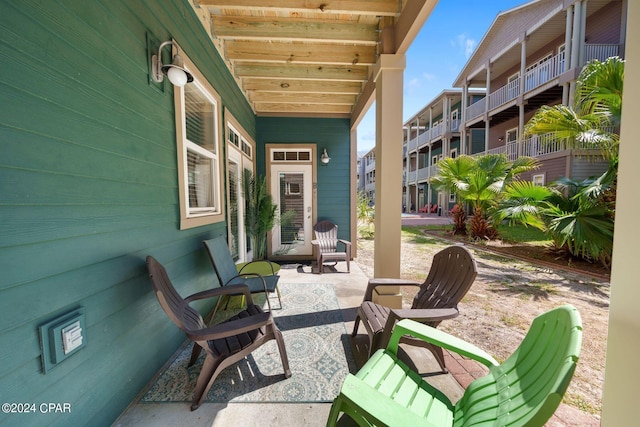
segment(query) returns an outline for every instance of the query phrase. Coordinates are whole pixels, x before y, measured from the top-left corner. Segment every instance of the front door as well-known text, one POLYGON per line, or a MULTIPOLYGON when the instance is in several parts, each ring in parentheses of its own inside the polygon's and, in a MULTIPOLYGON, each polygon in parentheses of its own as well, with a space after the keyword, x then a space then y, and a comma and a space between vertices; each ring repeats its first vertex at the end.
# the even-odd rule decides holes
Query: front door
POLYGON ((293 148, 279 149, 275 148, 269 150, 271 155, 270 174, 270 191, 277 207, 277 215, 280 220, 275 226, 271 236, 270 256, 310 256, 313 252, 311 241, 313 237, 313 189, 312 185, 313 169, 311 149, 297 149, 293 148))

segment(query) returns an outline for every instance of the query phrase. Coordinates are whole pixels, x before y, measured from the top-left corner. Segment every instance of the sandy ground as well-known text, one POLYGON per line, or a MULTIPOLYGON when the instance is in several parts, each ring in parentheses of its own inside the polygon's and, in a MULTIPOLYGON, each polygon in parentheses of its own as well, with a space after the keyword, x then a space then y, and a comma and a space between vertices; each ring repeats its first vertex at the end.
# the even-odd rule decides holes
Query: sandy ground
MULTIPOLYGON (((573 304, 582 316, 584 335, 582 351, 576 372, 564 400, 569 405, 599 416, 601 409, 601 395, 604 376, 609 299, 609 283, 604 279, 512 259, 475 248, 470 248, 476 259, 479 274, 471 289, 459 305, 461 315, 455 319, 443 322, 440 328, 473 343, 486 350, 500 361, 508 357, 521 341, 535 316, 561 304, 573 304)), ((408 279, 423 280, 427 274, 433 254, 452 243, 427 235, 411 235, 403 232, 401 254, 401 276, 408 279)), ((373 240, 358 239, 358 263, 367 276, 373 277, 373 240)), ((403 289, 405 305, 410 306, 413 295, 412 288, 403 289)))

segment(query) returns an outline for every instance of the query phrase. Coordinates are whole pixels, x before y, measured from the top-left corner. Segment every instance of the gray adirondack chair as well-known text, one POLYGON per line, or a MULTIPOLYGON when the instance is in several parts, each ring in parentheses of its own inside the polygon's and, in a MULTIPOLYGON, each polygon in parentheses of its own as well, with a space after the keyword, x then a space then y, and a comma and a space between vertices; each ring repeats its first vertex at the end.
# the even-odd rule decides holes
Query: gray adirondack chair
POLYGON ((150 278, 158 301, 167 315, 194 343, 194 349, 189 366, 194 364, 201 349, 206 352, 206 358, 196 383, 194 397, 191 410, 197 409, 211 388, 216 378, 222 370, 240 360, 265 343, 272 339, 276 340, 282 362, 285 378, 291 377, 291 373, 282 334, 275 325, 271 312, 265 312, 258 306, 253 303, 249 290, 245 284, 231 285, 200 292, 182 299, 172 284, 164 267, 149 255, 146 260, 150 278), (207 298, 219 297, 230 294, 243 294, 246 299, 246 308, 235 316, 219 324, 207 326, 199 312, 188 305, 190 302, 207 298))
POLYGON ((328 220, 324 220, 317 223, 314 228, 315 239, 311 242, 315 252, 319 275, 323 273, 323 266, 325 262, 331 262, 346 261, 347 271, 350 272, 351 246, 351 242, 342 239, 338 239, 338 229, 337 225, 328 220), (338 244, 341 244, 344 249, 343 251, 338 251, 338 244))
MULTIPOLYGON (((437 253, 433 258, 427 279, 423 283, 402 279, 374 278, 369 281, 362 304, 358 309, 352 336, 356 336, 360 321, 364 325, 369 337, 369 355, 373 354, 377 349, 385 347, 389 339, 393 327, 400 319, 409 318, 436 328, 442 320, 454 318, 459 314, 457 304, 469 290, 477 275, 477 268, 475 260, 469 251, 461 246, 451 246, 437 253), (391 309, 371 301, 374 289, 385 286, 416 286, 420 288, 413 301, 411 308, 405 309, 391 309)), ((420 340, 415 340, 405 337, 402 341, 428 348, 434 354, 443 372, 447 372, 443 352, 441 348, 420 340)))

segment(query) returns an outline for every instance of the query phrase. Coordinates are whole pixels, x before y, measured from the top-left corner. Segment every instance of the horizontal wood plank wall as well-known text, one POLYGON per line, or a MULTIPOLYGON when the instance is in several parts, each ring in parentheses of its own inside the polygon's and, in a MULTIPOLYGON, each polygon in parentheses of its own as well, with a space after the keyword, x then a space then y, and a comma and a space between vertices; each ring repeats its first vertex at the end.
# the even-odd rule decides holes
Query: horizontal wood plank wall
POLYGON ((0 46, 3 71, 0 75, 0 140, 3 144, 0 159, 0 305, 0 387, 4 401, 70 403, 71 414, 0 414, 0 425, 110 425, 185 338, 160 309, 149 282, 144 259, 150 253, 164 263, 181 294, 185 295, 217 285, 200 240, 226 233, 224 224, 179 231, 179 221, 173 89, 167 81, 164 93, 148 84, 148 56, 146 40, 149 31, 161 41, 174 37, 222 96, 223 103, 254 137, 256 117, 222 63, 186 0, 156 2, 115 0, 53 2, 7 1, 3 3, 0 24, 3 42, 0 46), (46 374, 42 374, 37 325, 80 305, 85 308, 87 347, 46 374))
MULTIPOLYGON (((317 145, 317 221, 327 219, 339 225, 339 238, 350 240, 350 215, 356 215, 350 211, 350 172, 351 164, 349 119, 343 119, 284 118, 259 117, 255 120, 258 137, 257 146, 262 147, 269 143, 288 144, 305 144, 312 143, 317 145), (319 157, 325 147, 331 159, 328 165, 321 165, 319 157)), ((260 148, 258 152, 258 173, 265 174, 265 149, 260 148)))

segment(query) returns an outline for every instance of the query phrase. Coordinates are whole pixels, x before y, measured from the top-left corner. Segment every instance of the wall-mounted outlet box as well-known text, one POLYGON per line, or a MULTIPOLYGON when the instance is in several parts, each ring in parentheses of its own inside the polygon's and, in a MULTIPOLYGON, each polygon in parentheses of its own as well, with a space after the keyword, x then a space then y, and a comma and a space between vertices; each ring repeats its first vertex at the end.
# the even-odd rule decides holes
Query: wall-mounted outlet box
POLYGON ((86 346, 86 328, 84 312, 82 308, 78 308, 55 318, 39 326, 40 340, 42 355, 43 371, 46 373, 71 356, 86 346))

